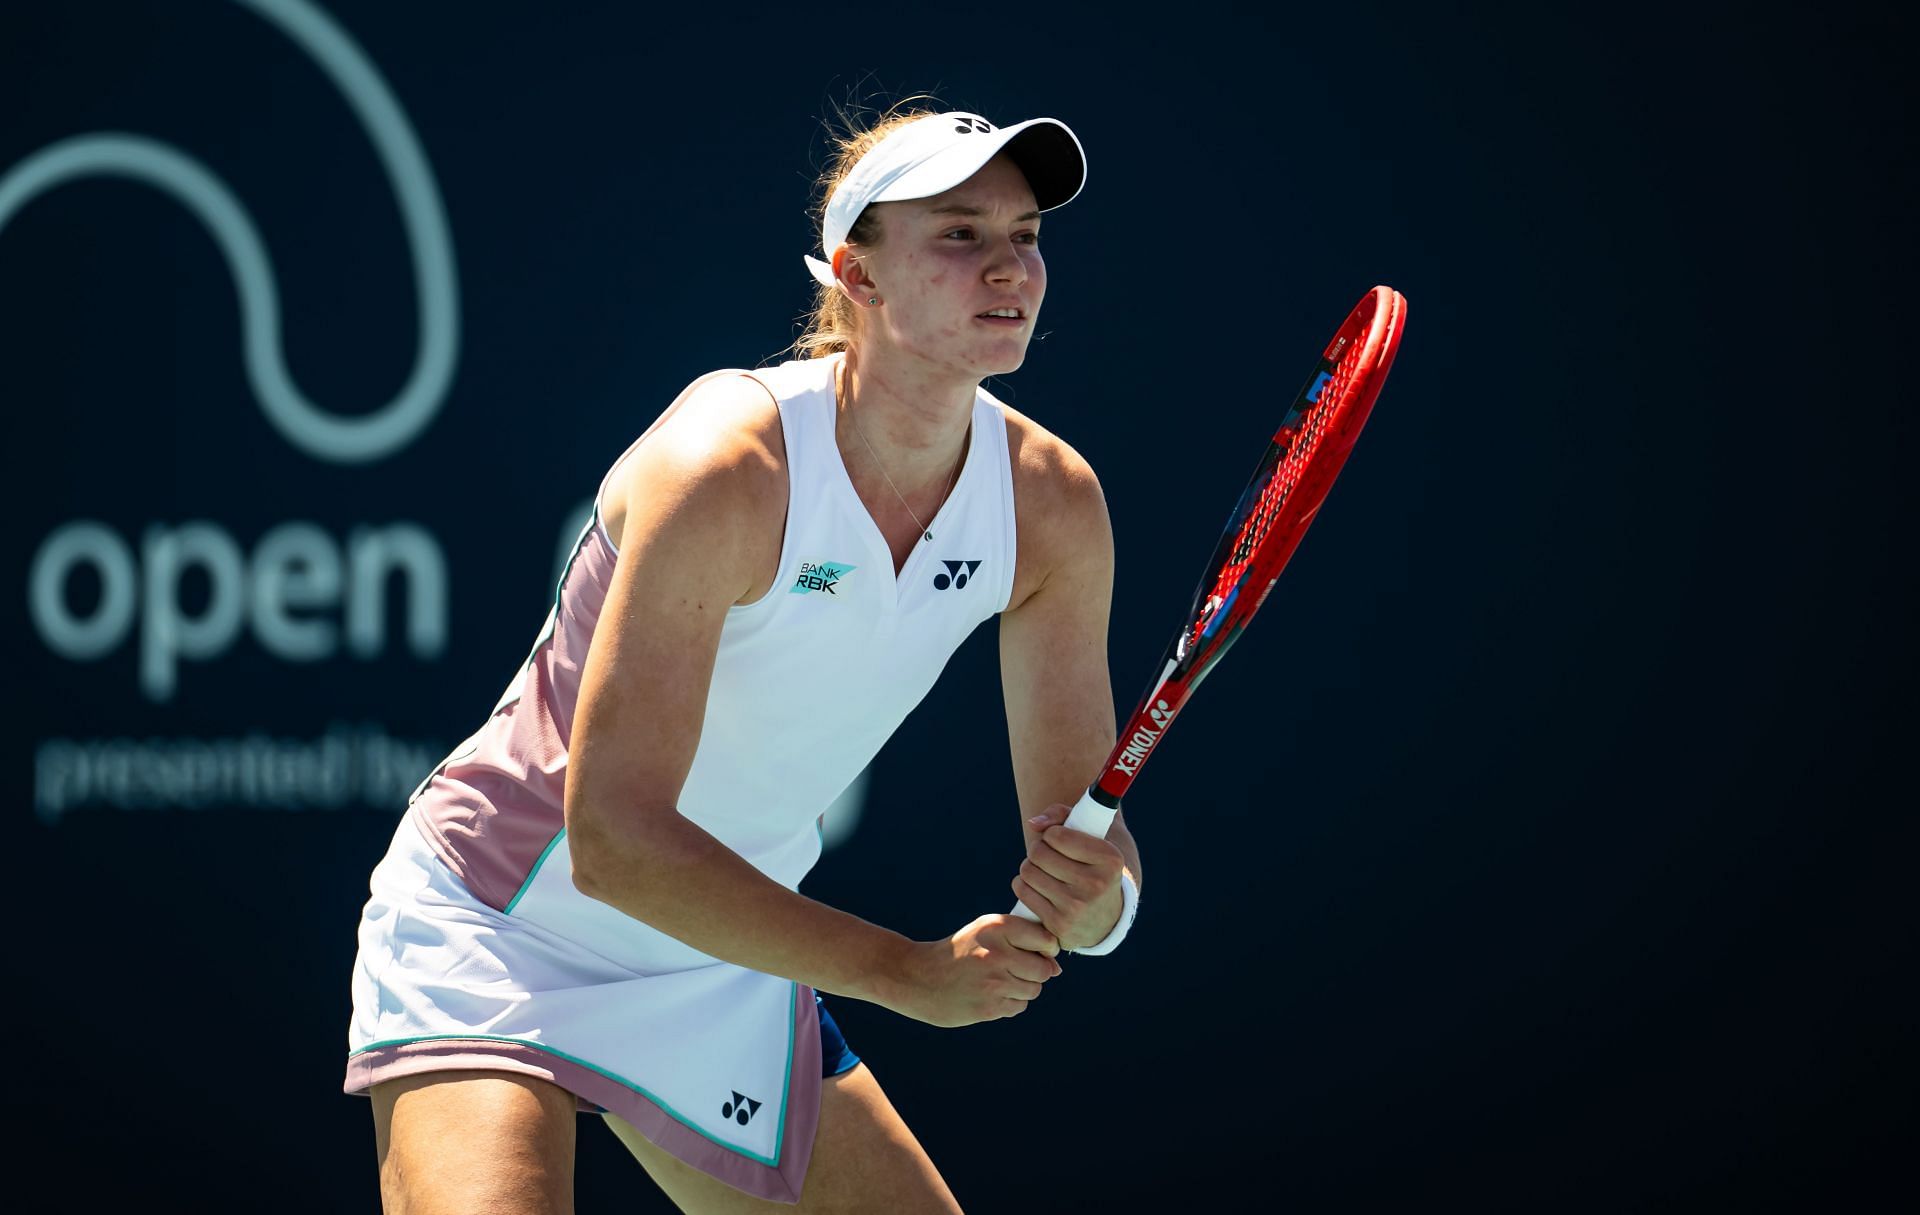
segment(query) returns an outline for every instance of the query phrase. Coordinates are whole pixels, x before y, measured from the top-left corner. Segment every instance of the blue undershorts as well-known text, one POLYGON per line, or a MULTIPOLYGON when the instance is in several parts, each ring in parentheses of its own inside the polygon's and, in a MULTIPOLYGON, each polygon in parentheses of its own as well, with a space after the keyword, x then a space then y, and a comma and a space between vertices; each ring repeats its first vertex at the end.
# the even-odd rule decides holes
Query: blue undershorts
POLYGON ((816 1001, 819 1024, 823 1077, 831 1077, 848 1071, 861 1062, 860 1058, 851 1050, 838 1026, 826 1008, 820 996, 816 993, 816 1001))

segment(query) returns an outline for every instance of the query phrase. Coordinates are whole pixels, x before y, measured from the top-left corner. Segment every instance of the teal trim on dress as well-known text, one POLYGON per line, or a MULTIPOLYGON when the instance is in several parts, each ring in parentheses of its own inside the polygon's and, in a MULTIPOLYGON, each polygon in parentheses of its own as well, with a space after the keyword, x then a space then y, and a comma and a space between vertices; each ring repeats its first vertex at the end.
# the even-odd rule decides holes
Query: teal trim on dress
POLYGON ((542 852, 514 897, 509 902, 504 910, 504 914, 512 914, 515 908, 530 888, 535 878, 554 849, 566 837, 566 829, 562 828, 542 852))
POLYGON ((784 1079, 779 1121, 776 1130, 776 1144, 784 1145, 784 1134, 788 1102, 793 1071, 793 1058, 797 1033, 795 1029, 799 984, 795 982, 790 984, 790 1002, 787 1022, 789 1039, 786 1065, 783 1073, 784 1079))
MULTIPOLYGON (((791 1015, 788 1024, 789 1047, 780 1105, 779 1123, 776 1130, 776 1153, 769 1158, 737 1145, 716 1138, 647 1089, 609 1070, 540 1042, 507 1036, 480 1034, 442 1034, 377 1041, 351 1052, 349 1057, 383 1048, 435 1041, 495 1041, 523 1046, 552 1055, 598 1074, 639 1094, 685 1127, 725 1150, 738 1154, 770 1167, 778 1167, 780 1146, 784 1146, 784 1131, 790 1095, 795 1033, 791 1015)), ((790 994, 790 1014, 797 1006, 798 983, 792 983, 790 994)))

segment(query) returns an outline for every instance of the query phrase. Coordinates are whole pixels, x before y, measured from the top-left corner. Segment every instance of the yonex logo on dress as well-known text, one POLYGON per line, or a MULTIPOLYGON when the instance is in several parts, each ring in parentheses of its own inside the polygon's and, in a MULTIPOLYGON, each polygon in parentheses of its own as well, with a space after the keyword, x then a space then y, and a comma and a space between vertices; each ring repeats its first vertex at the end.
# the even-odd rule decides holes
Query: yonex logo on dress
POLYGON ((723 1104, 722 1117, 732 1119, 742 1126, 746 1126, 761 1107, 761 1102, 744 1096, 736 1091, 731 1091, 732 1100, 723 1104))
POLYGON ((838 596, 837 586, 858 567, 844 563, 828 561, 802 561, 794 586, 790 589, 790 594, 805 594, 817 592, 838 596))
POLYGON ((942 564, 946 566, 948 572, 934 575, 933 584, 936 589, 943 590, 951 587, 958 589, 966 587, 973 573, 983 564, 983 560, 943 560, 942 564))

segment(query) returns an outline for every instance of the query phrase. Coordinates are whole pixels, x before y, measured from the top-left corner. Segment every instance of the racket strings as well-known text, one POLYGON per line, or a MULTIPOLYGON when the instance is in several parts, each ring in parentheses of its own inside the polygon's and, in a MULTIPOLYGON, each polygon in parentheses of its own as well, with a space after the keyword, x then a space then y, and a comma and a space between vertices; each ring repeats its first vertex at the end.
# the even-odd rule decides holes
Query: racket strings
POLYGON ((1232 545, 1228 561, 1221 567, 1201 610, 1195 618, 1182 649, 1192 653, 1218 617, 1233 604, 1274 523, 1299 486, 1336 415, 1341 413, 1359 376, 1364 344, 1354 343, 1348 346, 1322 389, 1318 403, 1304 413, 1295 429, 1282 431, 1275 441, 1284 446, 1284 454, 1269 472, 1252 510, 1247 514, 1232 545))
POLYGON ((1324 388, 1320 401, 1302 420, 1302 424, 1273 477, 1279 488, 1273 514, 1291 497, 1311 463, 1334 415, 1340 412, 1349 398, 1349 390, 1357 371, 1357 346, 1334 370, 1332 377, 1324 388))

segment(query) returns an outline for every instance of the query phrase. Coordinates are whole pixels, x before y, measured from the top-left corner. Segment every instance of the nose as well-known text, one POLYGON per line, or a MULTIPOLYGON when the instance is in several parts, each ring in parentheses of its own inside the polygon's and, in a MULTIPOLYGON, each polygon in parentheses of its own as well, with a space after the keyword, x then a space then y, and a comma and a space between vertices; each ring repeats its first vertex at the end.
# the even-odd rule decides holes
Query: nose
POLYGON ((985 271, 985 280, 997 286, 1019 287, 1025 284, 1029 276, 1028 268, 1017 244, 1010 238, 997 242, 985 271))

